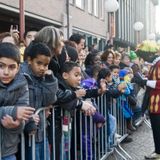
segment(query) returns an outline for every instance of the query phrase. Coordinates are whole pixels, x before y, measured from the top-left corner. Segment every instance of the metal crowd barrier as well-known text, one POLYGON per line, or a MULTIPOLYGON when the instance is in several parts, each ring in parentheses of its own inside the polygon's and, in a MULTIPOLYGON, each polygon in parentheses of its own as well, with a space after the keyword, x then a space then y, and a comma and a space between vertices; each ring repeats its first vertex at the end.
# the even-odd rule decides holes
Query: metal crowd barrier
MULTIPOLYGON (((105 160, 111 154, 115 151, 123 160, 129 159, 133 159, 121 146, 121 142, 128 136, 126 126, 126 122, 122 112, 123 101, 120 97, 116 99, 111 99, 111 106, 107 106, 107 100, 105 95, 104 95, 96 99, 96 103, 98 107, 98 111, 105 117, 106 122, 101 128, 97 128, 97 126, 93 122, 92 116, 88 117, 81 112, 75 110, 73 114, 68 114, 68 116, 65 120, 64 110, 61 111, 62 131, 62 138, 60 148, 60 160, 105 160), (114 138, 113 144, 110 144, 108 133, 108 113, 112 114, 116 119, 116 134, 121 136, 118 138, 114 135, 113 140, 114 138)), ((51 160, 57 160, 55 155, 57 147, 55 143, 56 138, 55 131, 55 110, 56 106, 51 108, 52 112, 52 133, 53 135, 51 152, 52 156, 51 155, 51 160)), ((21 160, 25 160, 25 144, 24 133, 21 136, 21 160)), ((32 147, 32 160, 36 160, 35 156, 35 134, 33 134, 29 137, 31 137, 30 144, 32 147)), ((47 108, 41 108, 36 111, 36 114, 43 114, 43 124, 47 124, 46 117, 46 112, 45 114, 47 108)), ((44 125, 43 132, 44 130, 43 137, 47 137, 48 133, 47 132, 46 125, 44 125)), ((48 160, 46 157, 46 141, 44 141, 44 160, 48 160)), ((1 147, 0 149, 0 160, 1 160, 1 147)), ((0 137, 1 139, 1 134, 0 137)))

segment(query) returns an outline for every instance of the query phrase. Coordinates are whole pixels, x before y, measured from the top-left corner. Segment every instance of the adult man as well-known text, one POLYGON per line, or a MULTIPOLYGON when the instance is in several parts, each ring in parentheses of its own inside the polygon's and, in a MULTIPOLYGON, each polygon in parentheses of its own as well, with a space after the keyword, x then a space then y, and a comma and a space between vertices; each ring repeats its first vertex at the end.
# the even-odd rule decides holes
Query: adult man
POLYGON ((24 36, 24 43, 26 47, 30 44, 30 42, 34 40, 35 38, 36 32, 37 34, 37 29, 33 28, 30 29, 25 31, 24 36))
POLYGON ((68 39, 71 41, 72 41, 76 43, 76 47, 79 54, 81 50, 84 49, 85 39, 82 35, 78 34, 75 34, 71 35, 72 36, 68 39))

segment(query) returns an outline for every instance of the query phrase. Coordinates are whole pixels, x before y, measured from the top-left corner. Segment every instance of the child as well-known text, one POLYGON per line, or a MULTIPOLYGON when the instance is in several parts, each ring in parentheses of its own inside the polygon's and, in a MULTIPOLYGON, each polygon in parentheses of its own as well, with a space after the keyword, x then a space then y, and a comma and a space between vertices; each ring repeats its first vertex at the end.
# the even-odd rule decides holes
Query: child
POLYGON ((91 78, 85 79, 81 81, 81 86, 86 89, 86 94, 84 98, 84 100, 90 101, 95 107, 97 109, 95 114, 92 116, 93 124, 92 123, 90 117, 87 117, 87 118, 82 115, 82 137, 83 155, 83 159, 87 159, 88 160, 92 159, 94 154, 95 154, 95 149, 93 149, 92 144, 94 143, 93 138, 97 136, 98 135, 94 134, 92 136, 93 129, 94 131, 93 127, 98 130, 99 129, 103 126, 105 122, 105 118, 99 111, 99 107, 96 102, 96 98, 99 96, 100 96, 106 92, 106 87, 105 80, 101 80, 100 88, 98 88, 97 83, 97 77, 98 73, 101 69, 102 68, 98 65, 94 65, 93 68, 93 78, 91 78), (96 89, 98 91, 97 94, 95 93, 96 89))
MULTIPOLYGON (((32 42, 29 47, 28 52, 27 62, 22 63, 22 71, 25 75, 27 79, 29 87, 29 91, 30 97, 29 101, 31 106, 35 108, 36 110, 43 107, 47 107, 53 104, 56 100, 56 94, 58 86, 57 81, 57 79, 55 78, 50 70, 48 70, 48 66, 51 59, 51 54, 50 50, 45 44, 36 42, 32 42)), ((50 158, 48 139, 47 137, 43 137, 44 133, 44 129, 46 129, 45 125, 43 122, 43 114, 40 113, 40 122, 36 116, 34 120, 37 123, 39 121, 36 132, 36 160, 43 160, 44 158, 44 146, 45 142, 43 141, 46 141, 46 148, 45 146, 46 152, 46 159, 49 160, 50 158)), ((31 155, 31 147, 27 145, 26 150, 26 159, 32 159, 31 155)), ((31 128, 33 123, 28 123, 28 126, 26 126, 26 132, 30 132, 27 134, 30 134, 31 128)))
POLYGON ((108 139, 108 143, 112 145, 113 143, 113 137, 116 131, 116 119, 113 115, 112 116, 110 112, 111 110, 111 97, 116 98, 121 95, 121 93, 123 90, 125 86, 122 85, 124 84, 120 84, 115 87, 117 88, 113 87, 112 82, 112 77, 110 69, 106 68, 102 68, 99 73, 98 76, 98 82, 100 82, 100 79, 105 79, 106 81, 107 87, 108 89, 105 95, 106 97, 107 107, 108 105, 107 112, 107 116, 106 114, 107 120, 107 129, 108 139))
POLYGON ((114 63, 114 64, 119 66, 121 60, 121 56, 122 57, 120 52, 116 51, 114 52, 115 54, 113 55, 115 55, 113 63, 114 63))
POLYGON ((144 92, 141 92, 142 95, 140 95, 136 96, 135 89, 136 91, 135 87, 136 89, 136 85, 135 83, 131 83, 133 76, 133 72, 132 68, 128 67, 126 68, 125 68, 128 72, 128 73, 124 78, 125 82, 127 82, 127 86, 129 87, 130 91, 130 95, 128 97, 128 101, 129 105, 132 110, 134 114, 132 120, 134 125, 136 126, 138 123, 138 121, 142 114, 141 111, 141 107, 138 103, 138 101, 137 97, 140 98, 144 99, 142 97, 143 95, 142 93, 144 92))
MULTIPOLYGON (((80 85, 81 81, 81 69, 79 65, 77 63, 73 62, 65 62, 61 70, 61 79, 59 79, 59 88, 64 91, 66 90, 75 91, 75 93, 77 89, 80 85)), ((64 114, 65 114, 64 118, 67 119, 69 119, 69 113, 67 116, 67 109, 73 116, 73 112, 75 111, 75 109, 84 111, 84 114, 89 116, 95 113, 95 109, 92 104, 89 103, 81 100, 81 98, 74 98, 74 99, 69 102, 71 103, 68 103, 64 104, 64 114)), ((74 133, 74 129, 71 130, 72 134, 71 141, 72 139, 71 150, 71 159, 75 159, 74 155, 72 155, 75 151, 73 152, 74 147, 72 146, 76 145, 74 143, 74 134, 78 134, 79 133, 74 133)), ((67 155, 68 150, 65 148, 66 153, 64 154, 67 155)), ((76 121, 79 121, 78 117, 77 116, 76 121)), ((74 125, 74 119, 72 125, 73 127, 74 125)), ((63 106, 62 104, 61 104, 60 105, 62 108, 63 106)), ((68 124, 70 123, 66 124, 64 125, 70 125, 68 124)), ((82 97, 82 96, 83 95, 79 96, 82 97)), ((68 137, 64 138, 67 139, 67 138, 68 137)), ((77 142, 78 144, 80 143, 78 142, 77 142)), ((67 157, 64 158, 67 159, 67 157)), ((79 137, 78 135, 77 137, 79 137)), ((78 128, 77 129, 78 131, 78 128)), ((65 145, 66 147, 66 144, 65 145)))
POLYGON ((0 135, 1 141, 1 151, 0 160, 2 155, 2 160, 16 160, 15 154, 18 150, 19 136, 22 133, 23 129, 23 120, 28 120, 32 115, 34 111, 34 109, 30 107, 27 107, 29 103, 29 98, 27 82, 24 76, 20 74, 19 75, 20 54, 18 48, 14 45, 10 43, 1 43, 0 46, 0 88, 1 86, 0 93, 0 116, 1 124, 0 129, 1 137, 0 135))
POLYGON ((113 65, 115 64, 111 65, 110 65, 109 69, 111 70, 112 78, 113 85, 116 87, 119 85, 117 84, 120 84, 119 74, 120 68, 118 65, 113 65))
POLYGON ((131 119, 133 115, 133 113, 129 105, 128 100, 128 96, 131 95, 132 91, 133 91, 133 87, 129 81, 130 77, 129 76, 129 71, 126 69, 122 69, 121 71, 120 69, 119 75, 121 83, 125 83, 126 84, 126 88, 124 94, 122 96, 123 106, 122 110, 123 108, 123 113, 125 118, 127 122, 127 128, 129 133, 131 132, 129 131, 134 131, 137 129, 132 125, 132 121, 131 119))

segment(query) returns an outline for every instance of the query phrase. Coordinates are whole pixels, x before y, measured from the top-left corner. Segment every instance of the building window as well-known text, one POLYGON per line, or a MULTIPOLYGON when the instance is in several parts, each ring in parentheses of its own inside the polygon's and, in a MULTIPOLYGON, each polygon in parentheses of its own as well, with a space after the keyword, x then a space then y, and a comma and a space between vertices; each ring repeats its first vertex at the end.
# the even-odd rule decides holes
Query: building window
POLYGON ((88 11, 91 15, 92 14, 93 6, 93 0, 88 0, 88 11))
POLYGON ((104 0, 99 0, 99 17, 100 19, 104 19, 104 11, 105 13, 104 8, 104 0))
POLYGON ((93 3, 94 7, 93 5, 94 10, 93 11, 94 15, 98 17, 98 0, 94 0, 93 3))
POLYGON ((84 0, 75 0, 75 2, 76 6, 82 9, 84 9, 84 0))

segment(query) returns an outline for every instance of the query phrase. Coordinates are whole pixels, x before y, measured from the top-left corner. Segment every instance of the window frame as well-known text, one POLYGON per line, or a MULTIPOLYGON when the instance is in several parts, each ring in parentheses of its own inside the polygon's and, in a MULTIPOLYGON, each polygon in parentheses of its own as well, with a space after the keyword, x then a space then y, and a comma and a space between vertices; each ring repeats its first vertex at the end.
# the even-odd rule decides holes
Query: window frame
POLYGON ((94 16, 98 17, 99 15, 98 10, 99 12, 99 7, 98 9, 99 5, 99 2, 98 4, 99 0, 94 0, 93 3, 93 12, 94 16))
POLYGON ((93 0, 88 0, 88 12, 89 14, 93 14, 93 0), (89 8, 89 6, 90 6, 90 7, 89 8))
POLYGON ((105 5, 104 7, 105 3, 104 0, 99 0, 99 7, 98 5, 99 11, 99 18, 103 20, 104 20, 105 8, 104 9, 105 5))
POLYGON ((84 10, 85 6, 84 7, 85 3, 85 0, 75 0, 74 2, 76 7, 84 10))

